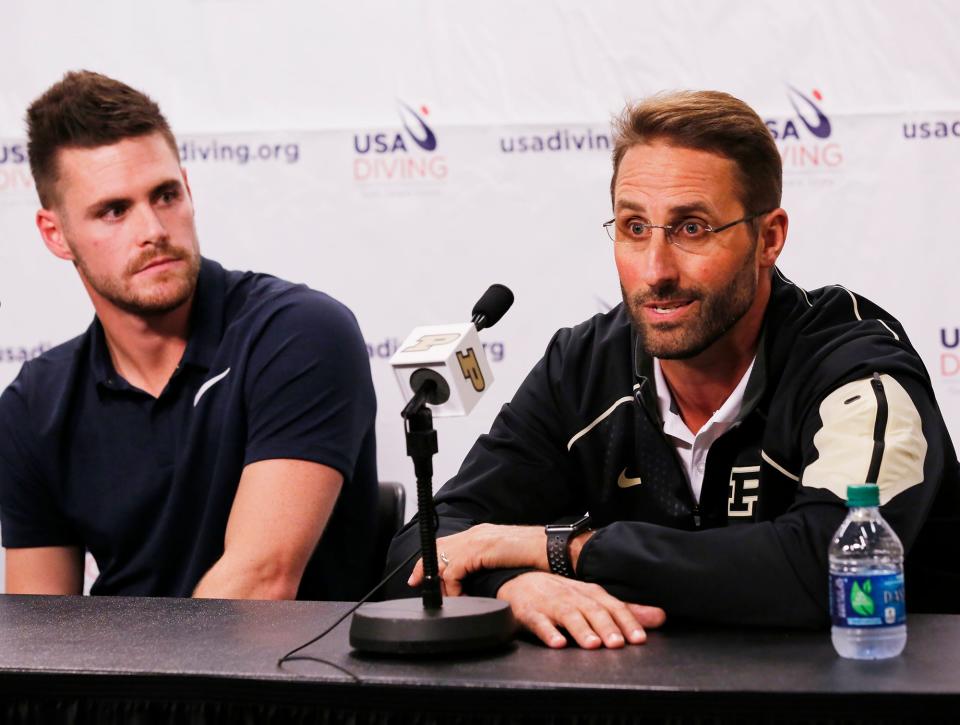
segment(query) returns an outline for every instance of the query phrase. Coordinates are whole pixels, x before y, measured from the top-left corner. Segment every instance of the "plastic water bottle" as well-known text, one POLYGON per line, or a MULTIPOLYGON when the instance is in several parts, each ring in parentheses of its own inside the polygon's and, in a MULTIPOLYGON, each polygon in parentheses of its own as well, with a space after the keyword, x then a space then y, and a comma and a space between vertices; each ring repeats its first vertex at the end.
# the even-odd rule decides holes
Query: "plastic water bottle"
POLYGON ((907 638, 903 567, 903 547, 898 537, 879 513, 879 489, 875 484, 848 486, 848 514, 836 533, 829 548, 829 579, 833 645, 840 656, 856 659, 881 659, 900 655, 907 638))

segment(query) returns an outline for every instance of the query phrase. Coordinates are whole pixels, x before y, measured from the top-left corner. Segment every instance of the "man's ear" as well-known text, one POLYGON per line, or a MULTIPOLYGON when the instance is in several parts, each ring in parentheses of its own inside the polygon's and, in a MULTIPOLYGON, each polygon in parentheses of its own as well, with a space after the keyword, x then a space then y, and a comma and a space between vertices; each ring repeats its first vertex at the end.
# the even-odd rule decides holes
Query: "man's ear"
POLYGON ((62 219, 56 211, 49 209, 42 208, 37 211, 35 219, 36 225, 48 250, 57 257, 65 260, 74 261, 75 258, 67 242, 63 229, 62 219))
POLYGON ((758 250, 758 261, 761 269, 768 269, 774 266, 785 244, 788 226, 788 217, 785 210, 778 208, 764 216, 760 232, 760 242, 758 250))

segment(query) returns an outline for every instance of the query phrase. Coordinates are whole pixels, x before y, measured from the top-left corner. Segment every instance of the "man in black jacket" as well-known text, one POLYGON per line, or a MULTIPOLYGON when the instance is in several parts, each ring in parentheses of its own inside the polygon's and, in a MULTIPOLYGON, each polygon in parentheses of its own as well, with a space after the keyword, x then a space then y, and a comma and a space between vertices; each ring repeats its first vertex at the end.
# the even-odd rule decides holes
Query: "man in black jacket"
MULTIPOLYGON (((665 616, 741 624, 821 626, 827 622, 827 547, 844 514, 847 484, 878 483, 883 513, 907 549, 907 605, 914 611, 958 610, 944 595, 958 584, 958 558, 954 535, 960 515, 960 480, 956 457, 922 362, 897 321, 869 301, 837 285, 808 293, 785 278, 775 265, 787 236, 788 216, 780 206, 782 171, 779 153, 763 121, 743 102, 718 92, 685 92, 654 97, 626 110, 617 128, 611 189, 615 217, 605 225, 612 240, 624 301, 616 309, 556 334, 543 358, 467 457, 459 473, 437 494, 443 587, 449 596, 465 591, 507 599, 519 620, 550 646, 565 646, 564 629, 584 648, 643 642, 644 627, 657 626, 665 616)), ((390 559, 399 561, 416 549, 416 529, 408 527, 393 544, 390 559)), ((423 578, 419 562, 406 583, 415 587, 423 578)))

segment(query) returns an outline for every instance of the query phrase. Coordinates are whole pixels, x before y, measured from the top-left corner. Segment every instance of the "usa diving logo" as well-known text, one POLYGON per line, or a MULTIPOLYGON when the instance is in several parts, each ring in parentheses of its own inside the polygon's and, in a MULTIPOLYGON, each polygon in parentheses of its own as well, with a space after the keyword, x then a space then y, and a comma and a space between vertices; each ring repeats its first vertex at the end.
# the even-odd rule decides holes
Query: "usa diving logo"
POLYGON ((402 101, 397 101, 397 108, 400 124, 398 128, 353 134, 353 179, 359 184, 420 184, 424 182, 442 182, 448 177, 447 158, 438 152, 439 144, 437 135, 427 121, 431 111, 425 104, 416 109, 402 101))
POLYGON ((819 172, 836 170, 844 164, 843 150, 835 137, 835 129, 829 117, 823 109, 824 97, 820 90, 812 89, 807 94, 792 86, 788 86, 786 96, 793 113, 782 117, 764 119, 766 124, 776 142, 781 153, 785 173, 798 172, 819 172))

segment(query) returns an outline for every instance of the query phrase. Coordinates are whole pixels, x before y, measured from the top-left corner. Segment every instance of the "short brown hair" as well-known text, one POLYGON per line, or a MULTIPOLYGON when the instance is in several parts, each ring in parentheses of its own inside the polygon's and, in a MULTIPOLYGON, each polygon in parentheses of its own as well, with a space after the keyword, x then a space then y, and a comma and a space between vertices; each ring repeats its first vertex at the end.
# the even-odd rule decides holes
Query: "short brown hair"
POLYGON ((127 138, 161 133, 177 154, 176 140, 157 104, 146 95, 121 82, 98 73, 83 70, 68 72, 29 106, 27 112, 28 152, 31 170, 41 203, 46 209, 56 202, 55 186, 59 173, 57 161, 58 152, 64 148, 92 148, 115 143, 127 138))
POLYGON ((613 196, 619 166, 626 151, 634 145, 662 141, 681 147, 717 153, 734 161, 738 170, 740 199, 746 213, 754 213, 779 207, 782 193, 782 160, 770 131, 755 111, 742 101, 726 93, 715 91, 676 91, 653 96, 627 107, 614 124, 613 171, 611 182, 611 200, 613 196))

